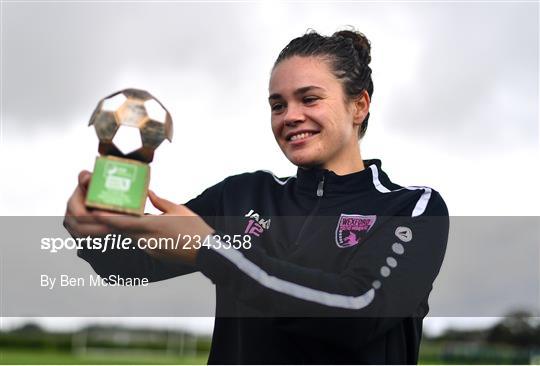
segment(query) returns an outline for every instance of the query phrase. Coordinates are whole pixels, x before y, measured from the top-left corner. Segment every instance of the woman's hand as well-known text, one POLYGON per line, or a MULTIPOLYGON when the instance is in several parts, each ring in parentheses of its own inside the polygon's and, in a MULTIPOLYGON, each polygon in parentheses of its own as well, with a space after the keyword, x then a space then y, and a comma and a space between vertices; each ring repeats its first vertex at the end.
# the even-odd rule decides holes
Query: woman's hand
POLYGON ((150 202, 163 213, 159 215, 146 215, 138 217, 98 210, 87 210, 83 203, 91 173, 83 171, 79 176, 79 184, 69 201, 64 225, 73 236, 92 236, 105 235, 112 232, 119 232, 132 238, 134 242, 148 244, 148 239, 153 238, 158 240, 164 238, 160 247, 149 249, 146 245, 143 249, 152 256, 172 260, 180 260, 189 264, 195 264, 198 249, 193 245, 183 245, 197 238, 202 241, 214 231, 203 219, 185 206, 175 204, 158 196, 154 192, 149 191, 150 202))
POLYGON ((121 232, 142 243, 149 244, 148 239, 152 238, 156 239, 155 243, 164 238, 169 240, 162 240, 160 247, 150 249, 146 246, 144 250, 151 255, 163 259, 176 260, 195 265, 198 249, 193 245, 184 245, 197 240, 202 241, 214 231, 202 218, 185 206, 173 203, 156 195, 153 191, 149 191, 150 202, 163 213, 159 215, 146 215, 139 217, 119 214, 103 211, 93 211, 91 215, 101 224, 106 225, 116 232, 121 232))
POLYGON ((89 236, 95 237, 104 236, 112 231, 108 226, 107 226, 96 220, 91 211, 88 210, 85 205, 85 199, 88 187, 92 174, 88 171, 84 170, 79 173, 78 180, 78 184, 68 201, 63 224, 69 233, 75 238, 83 238, 89 236))

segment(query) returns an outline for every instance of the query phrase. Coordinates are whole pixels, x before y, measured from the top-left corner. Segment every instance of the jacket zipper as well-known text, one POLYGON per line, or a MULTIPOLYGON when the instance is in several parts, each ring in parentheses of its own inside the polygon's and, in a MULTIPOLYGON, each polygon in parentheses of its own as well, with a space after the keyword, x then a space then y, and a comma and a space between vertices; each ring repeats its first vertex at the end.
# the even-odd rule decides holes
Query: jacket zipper
POLYGON ((312 220, 313 217, 318 210, 321 201, 324 194, 324 185, 326 172, 325 172, 318 183, 317 187, 316 194, 318 198, 314 208, 311 210, 308 216, 304 222, 302 226, 295 242, 295 246, 299 246, 300 240, 305 229, 309 224, 312 220))

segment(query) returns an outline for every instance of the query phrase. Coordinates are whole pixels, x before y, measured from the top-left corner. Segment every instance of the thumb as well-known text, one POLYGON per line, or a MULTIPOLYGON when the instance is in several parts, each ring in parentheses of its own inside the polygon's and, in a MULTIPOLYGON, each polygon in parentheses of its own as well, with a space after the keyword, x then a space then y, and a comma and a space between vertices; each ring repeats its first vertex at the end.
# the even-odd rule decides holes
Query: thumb
POLYGON ((78 183, 80 187, 84 190, 86 190, 90 181, 91 177, 92 177, 92 173, 86 170, 84 170, 80 172, 78 176, 78 183))
POLYGON ((159 210, 165 213, 172 211, 177 205, 174 203, 158 196, 151 190, 149 190, 148 195, 149 198, 153 206, 159 210))

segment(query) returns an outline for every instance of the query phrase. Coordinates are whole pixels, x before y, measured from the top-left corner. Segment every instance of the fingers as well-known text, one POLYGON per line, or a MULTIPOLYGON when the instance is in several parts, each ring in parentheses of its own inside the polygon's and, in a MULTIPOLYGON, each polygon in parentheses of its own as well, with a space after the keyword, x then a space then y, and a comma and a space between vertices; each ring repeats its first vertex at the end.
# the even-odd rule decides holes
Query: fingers
POLYGON ((87 189, 92 176, 92 173, 86 170, 84 170, 80 172, 78 176, 78 183, 82 190, 86 193, 86 191, 87 189))
MULTIPOLYGON (((149 232, 157 225, 155 218, 150 215, 143 217, 136 217, 128 215, 96 210, 88 210, 85 203, 87 189, 92 175, 90 171, 81 171, 78 176, 78 184, 68 202, 64 221, 64 225, 70 234, 74 236, 103 235, 112 232, 128 232, 136 235, 149 232)), ((158 209, 165 213, 173 213, 181 206, 158 196, 153 191, 149 191, 149 197, 153 205, 158 209)))
POLYGON ((186 206, 184 205, 177 205, 177 210, 179 214, 179 215, 183 216, 192 217, 199 217, 199 215, 198 215, 186 206))
POLYGON ((66 211, 66 215, 75 216, 89 216, 90 214, 85 205, 85 193, 79 184, 77 186, 68 201, 66 211))
POLYGON ((85 205, 86 191, 91 177, 91 173, 84 170, 79 173, 78 178, 78 184, 75 189, 73 193, 68 201, 66 213, 67 214, 75 216, 86 216, 90 214, 85 205))
POLYGON ((91 235, 101 235, 111 232, 111 228, 98 222, 93 216, 91 212, 87 209, 85 205, 86 189, 89 183, 91 177, 91 173, 87 171, 82 171, 79 175, 78 180, 78 184, 68 201, 64 221, 64 226, 72 236, 78 237, 91 235))
POLYGON ((143 233, 148 231, 149 221, 152 215, 149 215, 145 217, 137 217, 124 214, 119 214, 111 212, 101 211, 93 211, 92 215, 96 222, 107 226, 115 230, 128 232, 131 233, 143 233))
POLYGON ((63 224, 67 231, 74 237, 99 236, 103 236, 113 232, 111 228, 107 226, 102 224, 90 223, 81 222, 78 217, 72 216, 65 216, 63 224))
POLYGON ((148 196, 153 206, 157 208, 159 210, 165 213, 173 211, 177 206, 179 206, 172 202, 160 197, 157 195, 151 190, 149 190, 148 196))

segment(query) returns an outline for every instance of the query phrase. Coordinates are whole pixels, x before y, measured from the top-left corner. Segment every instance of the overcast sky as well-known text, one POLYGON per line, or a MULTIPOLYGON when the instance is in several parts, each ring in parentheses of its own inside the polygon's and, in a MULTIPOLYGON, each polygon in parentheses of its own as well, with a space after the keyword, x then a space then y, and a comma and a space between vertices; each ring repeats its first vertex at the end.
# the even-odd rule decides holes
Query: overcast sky
POLYGON ((279 51, 293 38, 312 28, 327 35, 349 24, 364 32, 372 43, 372 65, 375 91, 372 99, 370 125, 361 146, 363 158, 380 158, 391 179, 401 185, 428 185, 442 193, 452 215, 537 216, 540 211, 539 187, 538 64, 538 3, 516 3, 294 2, 261 1, 241 3, 132 3, 52 2, 2 3, 1 150, 3 177, 0 188, 0 215, 62 215, 80 169, 90 169, 97 152, 97 138, 87 122, 98 100, 114 91, 131 86, 149 90, 171 111, 175 127, 174 141, 159 148, 152 166, 152 187, 158 194, 182 203, 230 174, 267 168, 280 176, 295 174, 295 168, 282 155, 271 134, 267 92, 269 72, 279 51))

